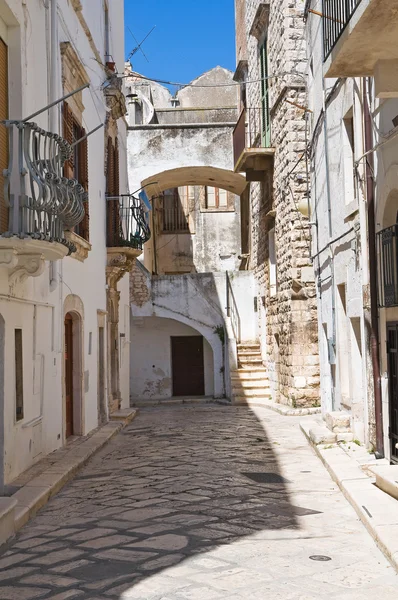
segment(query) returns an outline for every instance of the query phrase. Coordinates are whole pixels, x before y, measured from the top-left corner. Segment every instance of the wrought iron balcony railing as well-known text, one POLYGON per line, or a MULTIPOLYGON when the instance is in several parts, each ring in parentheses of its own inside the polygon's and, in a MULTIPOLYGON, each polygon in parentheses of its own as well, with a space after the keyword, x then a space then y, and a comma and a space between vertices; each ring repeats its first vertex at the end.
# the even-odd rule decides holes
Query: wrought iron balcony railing
POLYGON ((242 154, 246 149, 267 148, 270 146, 269 139, 269 126, 267 123, 267 112, 265 108, 247 108, 242 111, 234 130, 233 134, 234 164, 236 165, 242 154))
POLYGON ((389 307, 398 306, 398 245, 397 241, 398 235, 398 223, 381 231, 377 235, 378 257, 379 285, 379 296, 378 301, 380 307, 389 307))
POLYGON ((362 0, 323 0, 322 10, 323 16, 324 57, 324 61, 327 59, 353 15, 362 0))
POLYGON ((142 250, 144 243, 150 239, 151 234, 145 211, 143 207, 140 199, 131 195, 121 195, 107 198, 107 247, 127 247, 142 250))
POLYGON ((8 128, 9 136, 9 167, 4 171, 4 199, 8 212, 8 230, 0 235, 4 238, 18 237, 62 243, 71 252, 75 250, 75 246, 65 239, 64 232, 76 226, 84 217, 84 201, 88 198, 84 188, 75 180, 63 177, 63 165, 72 153, 72 146, 58 135, 43 130, 33 122, 19 121, 7 121, 2 124, 8 128))

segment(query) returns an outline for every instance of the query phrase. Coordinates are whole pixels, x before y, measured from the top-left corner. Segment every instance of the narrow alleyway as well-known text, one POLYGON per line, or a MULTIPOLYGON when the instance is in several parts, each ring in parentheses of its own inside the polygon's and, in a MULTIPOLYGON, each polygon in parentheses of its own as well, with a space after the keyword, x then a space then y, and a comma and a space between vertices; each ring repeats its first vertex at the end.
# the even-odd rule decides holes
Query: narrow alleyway
POLYGON ((137 419, 86 466, 75 480, 61 491, 17 537, 0 557, 0 599, 9 600, 92 598, 96 599, 185 600, 248 599, 319 600, 323 598, 345 600, 373 599, 396 600, 398 577, 376 546, 301 434, 296 418, 286 418, 260 408, 255 415, 251 410, 213 405, 197 405, 188 407, 165 407, 142 410, 137 419))

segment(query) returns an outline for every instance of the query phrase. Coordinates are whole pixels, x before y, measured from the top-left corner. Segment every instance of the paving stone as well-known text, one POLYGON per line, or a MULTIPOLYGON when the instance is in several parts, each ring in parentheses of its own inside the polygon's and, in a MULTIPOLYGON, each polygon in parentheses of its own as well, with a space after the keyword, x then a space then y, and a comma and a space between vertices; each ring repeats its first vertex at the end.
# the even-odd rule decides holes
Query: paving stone
POLYGON ((2 558, 0 558, 0 569, 4 569, 8 567, 32 558, 29 554, 18 553, 2 558))
POLYGON ((79 548, 98 549, 116 546, 127 544, 137 538, 127 536, 119 535, 111 535, 113 536, 106 537, 96 538, 82 544, 79 544, 79 548))
POLYGON ((78 550, 72 549, 67 549, 55 552, 51 552, 43 556, 32 558, 29 562, 33 564, 47 565, 47 566, 72 559, 82 555, 84 553, 78 550))
POLYGON ((0 571, 0 582, 12 579, 16 579, 17 580, 24 576, 37 570, 35 567, 13 567, 10 569, 0 571))
POLYGON ((129 544, 128 548, 146 548, 156 550, 166 550, 171 551, 176 550, 180 550, 188 545, 188 538, 184 536, 169 534, 166 535, 158 536, 147 539, 133 544, 129 544))
POLYGON ((69 537, 69 541, 82 542, 87 541, 98 537, 102 537, 106 535, 111 535, 117 533, 114 529, 100 528, 94 528, 92 529, 88 529, 79 533, 73 535, 69 537))
POLYGON ((35 585, 50 585, 56 587, 67 587, 79 584, 79 580, 69 577, 61 576, 57 576, 53 574, 46 575, 44 574, 38 574, 36 575, 31 575, 20 580, 20 583, 24 584, 35 585))
POLYGON ((370 599, 396 600, 398 578, 301 434, 297 418, 256 410, 208 405, 191 407, 165 407, 142 410, 137 420, 84 467, 78 478, 51 500, 0 554, 0 577, 6 577, 0 587, 0 600, 63 600, 85 598, 92 600, 268 600, 358 600, 370 599), (276 473, 290 482, 271 485, 250 481, 243 473, 276 473), (312 554, 328 555, 333 559, 327 563, 309 560, 312 554), (258 437, 267 442, 255 442, 258 437))
POLYGON ((46 594, 51 590, 43 588, 38 588, 24 587, 19 585, 10 587, 8 586, 0 587, 0 600, 31 600, 35 598, 40 598, 46 594))

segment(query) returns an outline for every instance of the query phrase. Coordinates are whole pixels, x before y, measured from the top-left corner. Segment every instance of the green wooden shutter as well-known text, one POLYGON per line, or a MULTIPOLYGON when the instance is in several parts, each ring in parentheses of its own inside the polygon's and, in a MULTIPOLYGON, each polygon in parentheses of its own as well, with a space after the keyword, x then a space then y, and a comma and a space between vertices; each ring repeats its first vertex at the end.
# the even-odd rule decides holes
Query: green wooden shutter
POLYGON ((260 61, 261 85, 261 120, 262 146, 270 147, 271 143, 270 113, 269 106, 269 93, 268 67, 267 39, 266 39, 260 49, 260 61))

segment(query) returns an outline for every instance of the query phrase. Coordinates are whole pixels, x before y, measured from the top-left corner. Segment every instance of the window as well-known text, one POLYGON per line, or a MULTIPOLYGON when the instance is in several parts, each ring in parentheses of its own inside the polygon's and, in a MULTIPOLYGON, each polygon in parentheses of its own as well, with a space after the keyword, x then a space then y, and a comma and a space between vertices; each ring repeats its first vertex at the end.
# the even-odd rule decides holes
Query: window
POLYGON ((268 54, 267 49, 268 43, 267 38, 260 48, 260 66, 261 88, 261 120, 262 146, 269 147, 271 142, 270 118, 269 99, 269 80, 267 79, 268 75, 268 54))
POLYGON ((186 186, 184 187, 168 189, 163 194, 163 233, 190 233, 189 224, 189 200, 190 188, 186 186))
MULTIPOLYGON (((0 126, 0 232, 4 232, 8 230, 8 209, 4 202, 4 181, 3 170, 8 168, 8 131, 5 126, 0 126)), ((0 37, 0 121, 8 119, 8 48, 0 37)))
MULTIPOLYGON (((88 142, 87 138, 73 146, 73 152, 69 160, 64 164, 64 176, 70 179, 76 179, 83 187, 88 194, 88 142)), ((85 136, 86 132, 79 122, 70 108, 67 102, 64 102, 63 111, 63 134, 66 141, 72 144, 85 136)), ((89 203, 88 196, 85 205, 85 215, 82 221, 76 226, 74 232, 89 242, 89 203)))
POLYGON ((228 205, 227 191, 222 189, 211 187, 206 187, 206 209, 213 208, 226 208, 228 205))
POLYGON ((202 198, 201 207, 202 211, 235 211, 235 195, 232 193, 225 190, 209 186, 204 189, 204 198, 202 193, 202 198))
POLYGON ((23 356, 22 333, 22 329, 15 329, 15 379, 16 401, 16 421, 21 421, 24 417, 23 394, 23 356))
POLYGON ((107 159, 106 188, 107 200, 106 204, 107 216, 107 246, 110 247, 118 246, 120 244, 121 232, 121 221, 120 223, 121 211, 119 197, 119 148, 117 139, 113 141, 111 137, 108 137, 107 144, 107 159))

